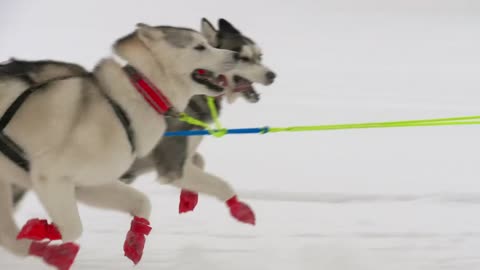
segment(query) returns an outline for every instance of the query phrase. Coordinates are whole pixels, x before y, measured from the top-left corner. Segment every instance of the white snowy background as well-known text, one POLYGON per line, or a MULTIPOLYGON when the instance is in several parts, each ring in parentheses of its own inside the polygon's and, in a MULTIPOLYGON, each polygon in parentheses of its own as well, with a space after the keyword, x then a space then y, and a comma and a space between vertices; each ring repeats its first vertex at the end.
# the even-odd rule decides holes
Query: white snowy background
MULTIPOLYGON (((200 149, 206 158, 208 170, 228 180, 257 214, 257 227, 240 224, 231 218, 224 204, 203 195, 195 212, 187 215, 177 215, 178 191, 170 187, 156 184, 154 175, 146 175, 134 185, 151 197, 154 208, 152 220, 154 230, 148 241, 143 260, 135 269, 192 269, 229 270, 244 269, 407 270, 480 269, 480 143, 480 126, 449 127, 361 130, 238 136, 206 139, 200 149)), ((223 16, 263 47, 265 62, 278 73, 278 81, 270 87, 257 86, 263 97, 259 104, 253 105, 242 101, 225 109, 221 119, 226 127, 284 126, 416 119, 480 114, 480 2, 475 0, 408 0, 386 1, 377 0, 215 1, 117 1, 49 1, 1 0, 0 5, 0 60, 13 56, 26 59, 52 59, 74 61, 91 69, 99 58, 108 55, 110 44, 117 38, 133 30, 137 22, 199 28, 202 16, 214 21, 223 16)), ((81 206, 85 231, 80 241, 82 248, 73 269, 132 269, 131 263, 123 257, 122 244, 131 218, 124 215, 81 206)), ((0 249, 0 269, 50 269, 36 259, 18 259, 0 249)), ((34 194, 29 196, 17 211, 17 221, 22 224, 31 217, 46 217, 34 194)))

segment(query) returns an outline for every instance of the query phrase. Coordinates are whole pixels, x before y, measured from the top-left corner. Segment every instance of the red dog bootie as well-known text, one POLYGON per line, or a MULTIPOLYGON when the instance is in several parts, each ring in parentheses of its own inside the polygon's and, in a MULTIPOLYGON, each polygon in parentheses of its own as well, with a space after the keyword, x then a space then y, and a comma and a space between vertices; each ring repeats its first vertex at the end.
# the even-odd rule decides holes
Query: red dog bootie
POLYGON ((242 202, 238 201, 237 196, 234 196, 225 202, 230 209, 230 212, 233 217, 239 221, 245 223, 253 225, 255 225, 255 215, 254 213, 249 206, 242 202))
POLYGON ((193 192, 183 189, 182 188, 180 196, 179 209, 179 214, 189 212, 194 210, 198 202, 198 193, 193 192))
POLYGON ((54 266, 59 270, 69 270, 73 263, 77 255, 79 250, 79 245, 72 243, 66 243, 59 245, 49 245, 48 246, 49 242, 33 242, 30 246, 29 253, 30 255, 39 257, 43 259, 45 263, 49 265, 54 266))
POLYGON ((62 238, 60 233, 57 227, 53 224, 48 224, 47 220, 35 219, 31 219, 25 224, 17 236, 17 240, 23 239, 27 239, 31 240, 38 241, 46 239, 51 240, 59 240, 62 238))
POLYGON ((151 232, 151 229, 149 221, 143 218, 137 217, 135 216, 131 223, 131 228, 127 234, 126 239, 124 244, 124 248, 125 256, 129 258, 135 265, 139 263, 142 257, 145 243, 146 239, 145 236, 151 232))

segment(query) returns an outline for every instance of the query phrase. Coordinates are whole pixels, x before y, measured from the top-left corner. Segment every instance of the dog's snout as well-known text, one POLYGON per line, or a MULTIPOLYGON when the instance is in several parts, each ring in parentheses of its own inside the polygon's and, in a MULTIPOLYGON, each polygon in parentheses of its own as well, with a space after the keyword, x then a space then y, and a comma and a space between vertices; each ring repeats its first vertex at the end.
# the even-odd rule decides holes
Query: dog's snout
POLYGON ((266 73, 266 77, 269 82, 273 82, 275 79, 277 75, 274 72, 270 71, 266 73))

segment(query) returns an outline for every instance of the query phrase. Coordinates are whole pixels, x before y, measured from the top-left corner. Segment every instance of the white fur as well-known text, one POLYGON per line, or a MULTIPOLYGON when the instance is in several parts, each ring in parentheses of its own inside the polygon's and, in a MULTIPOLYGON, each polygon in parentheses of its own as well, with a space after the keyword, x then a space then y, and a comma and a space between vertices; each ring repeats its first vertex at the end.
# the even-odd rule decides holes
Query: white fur
MULTIPOLYGON (((0 156, 0 169, 2 173, 0 180, 0 243, 16 255, 27 255, 28 242, 13 240, 18 230, 12 218, 11 191, 10 183, 34 190, 53 222, 58 226, 64 241, 75 241, 82 233, 82 225, 75 199, 100 207, 122 211, 148 219, 150 215, 151 207, 148 198, 143 194, 118 182, 118 178, 129 168, 135 158, 147 155, 163 135, 166 127, 164 119, 154 111, 132 85, 119 64, 111 59, 102 59, 93 72, 100 85, 95 85, 90 81, 79 78, 74 78, 57 81, 38 91, 27 100, 4 131, 25 150, 31 165, 31 172, 29 176, 4 156, 0 156), (128 113, 135 135, 136 153, 132 154, 124 129, 106 99, 101 95, 99 87, 120 105, 128 113)), ((196 94, 219 95, 189 78, 193 67, 209 69, 216 73, 222 73, 233 68, 233 53, 225 50, 219 50, 209 46, 205 38, 199 33, 191 32, 191 40, 187 48, 177 48, 166 41, 163 30, 140 24, 134 38, 115 47, 113 51, 138 69, 159 87, 179 111, 183 110, 191 97, 196 94), (208 49, 204 52, 198 52, 192 48, 198 44, 204 44, 208 49)), ((20 85, 1 90, 18 95, 26 89, 20 85)), ((4 111, 11 103, 11 98, 0 99, 0 111, 4 111)))

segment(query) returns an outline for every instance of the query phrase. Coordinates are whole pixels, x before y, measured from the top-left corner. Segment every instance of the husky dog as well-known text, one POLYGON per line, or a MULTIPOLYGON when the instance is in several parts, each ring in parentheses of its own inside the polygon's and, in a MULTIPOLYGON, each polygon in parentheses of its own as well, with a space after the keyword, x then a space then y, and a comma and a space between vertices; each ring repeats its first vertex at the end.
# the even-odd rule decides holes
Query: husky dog
POLYGON ((146 157, 158 143, 166 129, 166 116, 172 111, 184 111, 191 97, 198 95, 218 96, 224 93, 225 78, 222 74, 236 67, 239 57, 233 52, 212 47, 204 36, 193 30, 184 28, 139 24, 134 32, 116 41, 112 48, 116 56, 100 60, 92 72, 81 76, 67 77, 48 81, 30 88, 24 78, 13 80, 0 78, 0 111, 3 116, 0 120, 2 153, 0 157, 0 168, 2 172, 0 179, 0 244, 15 254, 40 256, 48 263, 63 269, 69 268, 79 248, 71 242, 56 247, 43 242, 29 241, 47 239, 69 242, 77 240, 82 234, 82 225, 77 206, 77 199, 92 206, 131 213, 134 218, 124 246, 125 255, 137 264, 141 257, 145 238, 149 231, 150 202, 144 194, 118 180, 136 159, 146 157), (19 234, 12 215, 12 184, 34 191, 52 220, 52 225, 42 220, 30 220, 19 234), (15 163, 14 153, 29 164, 15 163), (17 241, 16 236, 30 240, 17 241), (157 85, 162 91, 156 91, 157 85))
MULTIPOLYGON (((183 213, 193 210, 198 200, 197 192, 213 196, 222 202, 226 202, 233 217, 243 222, 253 224, 255 223, 255 218, 253 213, 247 205, 237 200, 235 192, 229 184, 217 176, 204 171, 204 159, 196 150, 202 139, 201 137, 164 137, 147 157, 136 160, 134 164, 121 180, 127 183, 132 182, 135 177, 145 172, 154 170, 164 181, 183 189, 180 198, 179 212, 183 213)), ((250 102, 255 102, 259 101, 259 96, 252 86, 253 82, 269 85, 274 82, 276 74, 262 63, 262 53, 259 47, 249 38, 245 36, 230 23, 222 18, 218 22, 219 30, 217 31, 208 20, 203 19, 201 28, 202 32, 213 46, 234 51, 238 53, 241 63, 233 70, 226 73, 228 83, 226 87, 226 98, 229 103, 233 103, 238 97, 243 96, 250 102)), ((207 104, 207 97, 202 95, 193 97, 186 110, 188 114, 207 122, 212 122, 209 108, 207 104)), ((167 119, 168 131, 202 129, 196 126, 181 122, 176 119, 167 119)), ((220 99, 217 99, 216 105, 220 110, 220 99)))
MULTIPOLYGON (((128 184, 134 181, 135 177, 148 171, 156 170, 160 179, 183 189, 180 199, 179 211, 183 213, 193 210, 196 204, 197 198, 196 192, 204 193, 213 196, 222 201, 227 201, 235 196, 235 192, 230 185, 218 177, 204 171, 204 159, 196 150, 201 140, 197 137, 164 137, 147 157, 136 160, 131 168, 120 180, 128 184), (189 173, 195 173, 195 176, 184 176, 184 168, 190 169, 189 173)), ((241 63, 233 70, 226 73, 228 83, 226 87, 225 97, 230 104, 240 97, 244 97, 248 102, 255 103, 259 101, 259 95, 253 87, 252 83, 255 82, 267 85, 272 83, 275 78, 275 74, 261 63, 261 50, 251 39, 245 36, 230 23, 222 18, 218 22, 218 32, 207 19, 202 19, 201 30, 211 45, 221 49, 228 49, 238 52, 241 63)), ((198 94, 191 99, 186 109, 187 113, 203 121, 212 122, 206 96, 198 94)), ((253 213, 246 205, 240 204, 228 204, 234 217, 243 222, 254 223, 253 213)), ((14 64, 24 73, 36 75, 36 71, 41 67, 46 70, 51 70, 50 66, 45 66, 43 62, 22 62, 18 61, 14 64)), ((173 131, 199 129, 199 127, 185 123, 173 118, 167 118, 167 131, 173 131)), ((23 197, 24 191, 20 188, 14 188, 14 198, 15 204, 23 197)), ((55 78, 55 76, 37 77, 36 83, 55 78)), ((216 106, 220 112, 221 106, 221 97, 216 99, 216 106)), ((68 67, 69 63, 65 63, 66 67, 63 73, 73 69, 68 67)), ((48 73, 54 75, 54 72, 48 73)))

